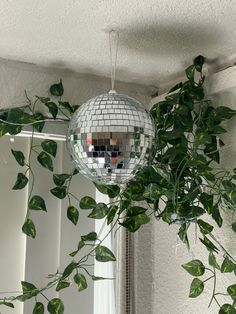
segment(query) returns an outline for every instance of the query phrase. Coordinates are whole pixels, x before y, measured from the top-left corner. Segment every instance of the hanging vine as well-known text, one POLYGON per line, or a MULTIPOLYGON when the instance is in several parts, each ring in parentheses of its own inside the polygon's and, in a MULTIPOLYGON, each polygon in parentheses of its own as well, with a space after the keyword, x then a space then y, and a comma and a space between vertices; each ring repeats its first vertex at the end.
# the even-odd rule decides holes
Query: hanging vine
MULTIPOLYGON (((29 155, 25 157, 22 151, 11 151, 23 171, 17 174, 13 190, 23 189, 29 183, 28 177, 29 173, 32 179, 27 206, 26 216, 21 230, 29 237, 36 238, 36 229, 31 217, 31 211, 48 211, 43 197, 34 194, 34 183, 37 177, 32 166, 32 159, 36 158, 41 166, 51 171, 55 185, 50 191, 55 197, 68 200, 67 217, 75 226, 79 221, 79 210, 88 210, 88 218, 99 219, 106 218, 107 223, 112 225, 111 229, 122 226, 135 233, 143 224, 149 223, 150 219, 162 220, 168 224, 179 224, 178 236, 189 248, 188 230, 191 224, 195 224, 201 233, 200 242, 209 251, 208 265, 197 259, 191 261, 181 266, 193 277, 188 297, 196 299, 204 290, 209 281, 213 281, 213 290, 209 306, 215 301, 218 305, 220 314, 229 313, 236 314, 236 284, 229 285, 223 292, 216 289, 217 272, 224 273, 236 272, 236 261, 215 236, 213 225, 204 219, 207 215, 214 220, 219 228, 223 225, 222 210, 235 212, 236 204, 236 170, 225 170, 220 165, 220 148, 225 145, 219 136, 227 132, 222 123, 236 115, 236 111, 224 106, 216 107, 204 96, 204 78, 203 71, 204 57, 198 56, 186 70, 186 80, 174 86, 164 100, 154 105, 150 111, 157 128, 157 135, 152 164, 138 173, 136 177, 121 190, 118 186, 104 186, 95 184, 98 190, 114 200, 111 204, 97 203, 92 197, 84 196, 80 201, 70 190, 71 183, 78 170, 67 173, 57 174, 53 172, 53 161, 57 153, 57 143, 52 140, 43 140, 40 146, 34 143, 34 132, 42 132, 47 120, 69 120, 78 106, 73 106, 67 101, 62 100, 64 89, 61 81, 50 87, 50 97, 36 97, 32 102, 26 94, 28 103, 25 107, 6 110, 0 114, 0 135, 10 134, 17 135, 25 125, 32 125, 32 134, 29 155), (224 294, 228 301, 224 304, 220 304, 218 296, 224 294), (42 106, 46 107, 49 117, 39 112, 42 106), (219 262, 223 255, 223 263, 219 262)), ((116 261, 114 254, 104 245, 95 231, 82 236, 75 250, 70 253, 71 261, 64 270, 48 276, 49 283, 41 289, 28 282, 22 282, 22 294, 1 299, 0 304, 13 308, 15 300, 23 302, 32 298, 36 299, 33 314, 45 313, 44 304, 36 300, 39 295, 45 297, 48 313, 64 314, 64 302, 57 297, 49 301, 45 294, 48 289, 56 289, 56 291, 70 287, 73 281, 80 292, 87 288, 87 277, 97 280, 105 279, 90 273, 87 261, 95 256, 96 260, 100 262, 116 261)), ((236 233, 236 221, 232 221, 232 228, 236 233)))

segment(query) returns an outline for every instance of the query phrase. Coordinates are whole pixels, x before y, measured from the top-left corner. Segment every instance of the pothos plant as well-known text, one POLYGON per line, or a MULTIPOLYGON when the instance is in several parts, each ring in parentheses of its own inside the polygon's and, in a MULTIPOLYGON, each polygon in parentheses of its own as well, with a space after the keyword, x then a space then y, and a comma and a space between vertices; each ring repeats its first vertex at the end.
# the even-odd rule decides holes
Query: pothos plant
MULTIPOLYGON (((236 284, 225 287, 225 291, 216 291, 216 273, 236 273, 236 261, 215 236, 213 225, 206 221, 213 219, 220 229, 223 223, 221 210, 235 211, 236 199, 236 170, 225 170, 220 165, 220 148, 225 145, 219 136, 227 132, 222 123, 236 115, 236 111, 224 106, 214 107, 211 101, 205 97, 204 90, 205 77, 203 73, 204 57, 199 55, 186 70, 186 81, 181 82, 172 88, 163 101, 155 104, 150 111, 157 128, 156 140, 151 163, 123 188, 116 186, 104 186, 95 184, 97 189, 112 200, 110 204, 98 203, 88 195, 79 200, 70 190, 71 181, 79 171, 76 169, 70 173, 62 173, 58 174, 53 172, 53 161, 57 153, 57 143, 52 140, 43 140, 40 147, 34 143, 34 132, 43 132, 44 125, 49 120, 69 120, 77 107, 62 99, 64 89, 61 81, 50 86, 50 97, 36 97, 32 101, 26 94, 27 106, 5 110, 0 116, 0 135, 10 134, 17 135, 25 125, 32 125, 32 134, 29 155, 25 157, 22 151, 11 150, 15 160, 22 168, 13 185, 13 190, 23 189, 28 183, 28 174, 31 173, 32 181, 28 198, 26 216, 21 230, 29 237, 36 238, 36 229, 31 217, 31 211, 48 211, 43 197, 34 194, 34 183, 37 177, 32 166, 32 161, 35 157, 41 165, 51 171, 55 185, 50 191, 52 195, 60 199, 68 198, 67 218, 75 225, 79 222, 79 210, 87 210, 89 219, 106 219, 108 225, 112 225, 111 229, 121 225, 134 233, 144 224, 149 223, 150 219, 162 220, 168 224, 177 224, 179 227, 178 236, 189 248, 188 231, 191 224, 195 224, 201 233, 200 242, 208 250, 208 266, 198 259, 193 260, 181 266, 193 277, 190 287, 189 298, 196 298, 202 293, 208 281, 214 281, 210 306, 213 301, 218 304, 220 314, 229 313, 236 314, 236 284), (229 300, 224 304, 220 304, 218 296, 224 294, 229 300), (47 115, 42 114, 40 110, 43 105, 48 111, 47 115), (223 263, 218 262, 223 258, 223 263), (209 218, 205 221, 207 214, 209 218)), ((74 283, 80 292, 87 288, 87 277, 97 280, 105 279, 91 273, 87 261, 92 255, 100 262, 116 261, 114 254, 104 245, 95 232, 91 232, 82 236, 75 250, 70 253, 71 261, 65 269, 48 276, 48 284, 44 287, 37 287, 32 283, 22 281, 22 294, 0 299, 1 305, 13 308, 16 301, 24 302, 29 299, 36 298, 33 314, 43 314, 46 306, 49 313, 62 314, 64 310, 63 300, 56 298, 48 300, 45 294, 48 289, 62 290, 69 287, 74 283), (45 297, 46 305, 38 301, 40 295, 45 297)), ((232 221, 232 228, 236 233, 236 221, 232 221)))

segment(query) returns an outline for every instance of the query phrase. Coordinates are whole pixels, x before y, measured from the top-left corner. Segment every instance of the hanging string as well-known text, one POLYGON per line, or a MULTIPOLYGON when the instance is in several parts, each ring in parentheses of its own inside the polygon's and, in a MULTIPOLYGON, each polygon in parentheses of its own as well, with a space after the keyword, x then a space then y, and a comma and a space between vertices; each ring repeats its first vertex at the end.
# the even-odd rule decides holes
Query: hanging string
POLYGON ((110 55, 110 60, 111 78, 111 90, 114 91, 115 86, 116 72, 117 58, 119 42, 119 32, 115 30, 111 30, 109 33, 109 37, 110 55))

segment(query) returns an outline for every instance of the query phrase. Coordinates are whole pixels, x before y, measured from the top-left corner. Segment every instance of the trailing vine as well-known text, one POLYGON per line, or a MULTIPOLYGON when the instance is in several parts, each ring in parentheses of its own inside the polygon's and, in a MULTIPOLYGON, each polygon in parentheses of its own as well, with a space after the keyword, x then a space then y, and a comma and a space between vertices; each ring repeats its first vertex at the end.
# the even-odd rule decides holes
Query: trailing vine
MULTIPOLYGON (((29 174, 32 178, 27 207, 26 216, 21 230, 29 237, 36 238, 36 229, 31 217, 31 210, 48 211, 43 197, 34 194, 34 183, 37 178, 32 167, 32 158, 36 158, 41 166, 51 171, 55 185, 50 191, 56 198, 68 200, 67 217, 75 226, 79 221, 79 210, 89 211, 88 217, 94 219, 106 219, 107 224, 112 226, 111 229, 121 226, 134 233, 143 225, 149 223, 150 219, 162 220, 168 224, 177 224, 179 228, 178 237, 189 247, 188 231, 191 224, 195 224, 201 234, 200 241, 208 251, 208 266, 197 258, 181 266, 193 277, 190 287, 189 298, 196 298, 204 291, 205 285, 212 280, 213 284, 212 296, 209 302, 209 307, 214 301, 219 307, 219 314, 236 313, 236 283, 226 287, 224 291, 217 291, 217 273, 236 273, 236 260, 223 246, 214 234, 214 226, 208 222, 212 218, 220 228, 223 223, 222 210, 234 212, 236 207, 236 170, 225 170, 220 164, 220 149, 225 145, 219 136, 227 132, 223 125, 224 121, 236 116, 236 111, 224 106, 214 107, 211 100, 206 98, 204 92, 205 77, 203 73, 204 57, 198 56, 186 70, 186 81, 181 82, 172 88, 164 100, 154 105, 150 111, 157 128, 157 133, 152 163, 138 173, 135 178, 124 187, 95 185, 98 190, 113 200, 110 204, 98 203, 91 197, 85 195, 80 201, 70 190, 71 183, 78 170, 67 173, 58 174, 53 172, 53 160, 57 153, 57 143, 52 140, 43 140, 40 146, 34 143, 34 132, 42 132, 47 120, 68 120, 78 107, 62 99, 64 89, 61 81, 50 86, 50 97, 36 97, 32 102, 26 93, 27 105, 21 108, 8 109, 0 113, 0 135, 10 134, 17 135, 25 125, 32 125, 32 134, 29 153, 27 157, 20 151, 11 150, 17 162, 22 168, 22 172, 18 173, 13 190, 23 189, 29 182, 29 174), (227 297, 227 303, 221 305, 218 295, 227 297), (48 110, 48 116, 41 114, 42 105, 48 110)), ((49 300, 45 294, 48 289, 59 291, 72 285, 71 276, 79 292, 87 288, 87 277, 97 280, 104 280, 90 272, 88 262, 91 257, 95 257, 98 262, 108 262, 117 260, 114 255, 105 245, 98 234, 93 231, 82 236, 75 250, 70 253, 71 261, 65 269, 48 276, 49 282, 45 287, 39 288, 32 283, 23 281, 21 295, 0 299, 0 304, 13 308, 15 300, 23 302, 32 298, 36 300, 33 314, 43 314, 46 306, 36 299, 40 295, 45 298, 48 312, 62 314, 64 310, 63 301, 58 298, 49 300)), ((236 221, 232 221, 232 228, 236 233, 236 221)))

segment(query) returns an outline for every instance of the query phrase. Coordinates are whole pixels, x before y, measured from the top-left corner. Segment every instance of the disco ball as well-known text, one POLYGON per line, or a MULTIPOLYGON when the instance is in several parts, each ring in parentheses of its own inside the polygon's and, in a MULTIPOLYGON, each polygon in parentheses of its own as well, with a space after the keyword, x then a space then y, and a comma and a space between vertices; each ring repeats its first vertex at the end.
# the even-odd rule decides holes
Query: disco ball
POLYGON ((135 99, 125 95, 119 94, 114 91, 100 95, 89 100, 78 108, 71 119, 68 131, 67 140, 68 148, 75 165, 83 175, 97 183, 104 184, 124 184, 134 177, 138 170, 146 165, 150 158, 150 154, 155 136, 155 126, 148 112, 140 102, 135 99))

